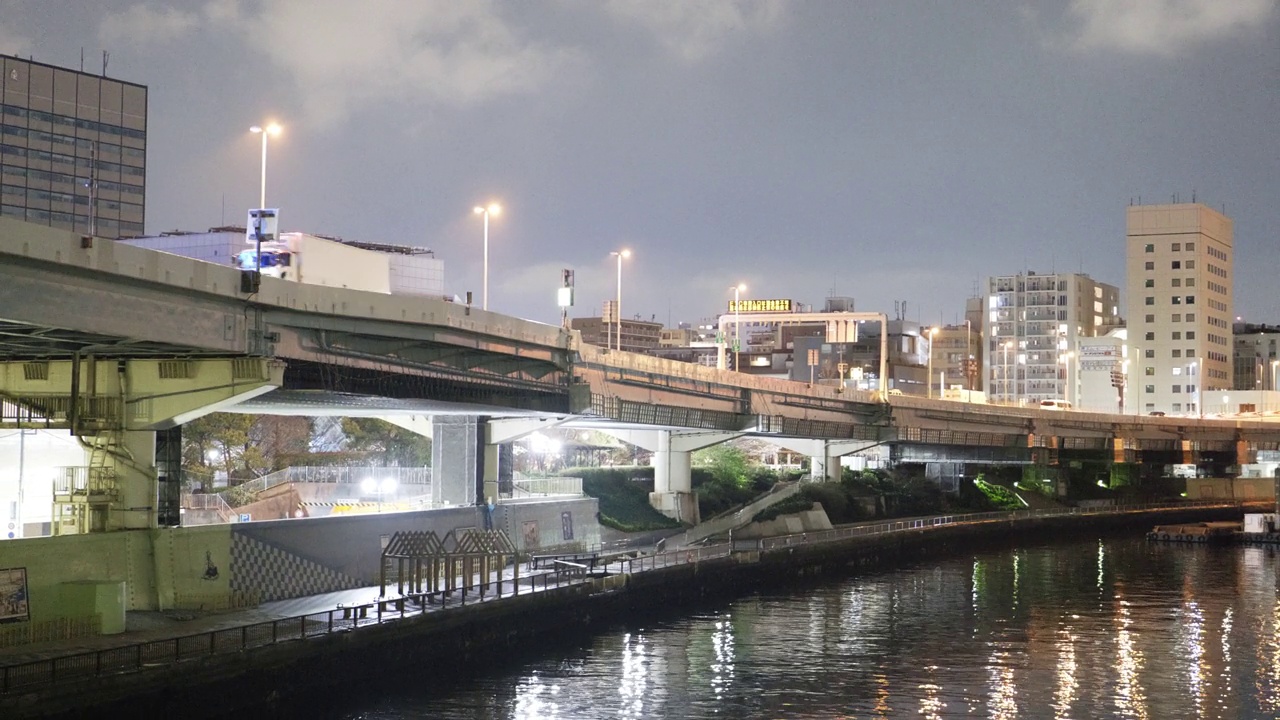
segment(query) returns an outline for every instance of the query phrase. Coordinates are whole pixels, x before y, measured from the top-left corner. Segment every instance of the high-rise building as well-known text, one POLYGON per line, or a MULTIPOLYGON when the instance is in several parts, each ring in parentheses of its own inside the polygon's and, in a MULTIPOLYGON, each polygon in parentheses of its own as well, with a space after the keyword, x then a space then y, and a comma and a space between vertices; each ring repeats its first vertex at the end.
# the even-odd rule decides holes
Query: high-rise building
POLYGON ((1234 344, 1233 349, 1233 389, 1238 390, 1277 390, 1277 382, 1280 378, 1280 356, 1277 346, 1280 341, 1280 327, 1240 322, 1233 325, 1234 344))
POLYGON ((1127 295, 1129 310, 1129 342, 1135 350, 1130 369, 1131 398, 1143 412, 1194 413, 1202 411, 1204 392, 1232 389, 1233 223, 1228 217, 1200 203, 1135 206, 1127 208, 1127 295))
POLYGON ((12 57, 0 57, 0 215, 104 237, 139 236, 144 233, 147 118, 147 87, 137 84, 12 57))
POLYGON ((990 402, 1033 406, 1044 400, 1074 401, 1078 395, 1079 359, 1079 339, 1102 335, 1119 324, 1119 290, 1114 286, 1096 281, 1085 274, 1065 273, 1043 275, 1030 271, 1024 274, 988 278, 983 338, 985 343, 983 363, 987 397, 990 402))

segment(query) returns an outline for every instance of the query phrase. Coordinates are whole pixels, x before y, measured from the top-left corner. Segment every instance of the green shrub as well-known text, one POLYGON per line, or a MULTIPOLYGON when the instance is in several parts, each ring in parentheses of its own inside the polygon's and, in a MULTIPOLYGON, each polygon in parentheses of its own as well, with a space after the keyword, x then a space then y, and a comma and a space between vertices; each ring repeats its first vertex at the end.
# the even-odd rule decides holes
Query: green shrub
POLYGON ((974 484, 986 497, 993 507, 1002 510, 1009 510, 1021 508, 1023 504, 1012 491, 1005 487, 988 483, 980 476, 974 480, 974 484))
POLYGON ((626 532, 636 532, 678 527, 681 523, 660 513, 649 504, 649 493, 653 490, 652 467, 609 467, 605 468, 570 468, 561 472, 561 476, 582 477, 584 494, 597 498, 599 506, 599 520, 602 525, 626 532))

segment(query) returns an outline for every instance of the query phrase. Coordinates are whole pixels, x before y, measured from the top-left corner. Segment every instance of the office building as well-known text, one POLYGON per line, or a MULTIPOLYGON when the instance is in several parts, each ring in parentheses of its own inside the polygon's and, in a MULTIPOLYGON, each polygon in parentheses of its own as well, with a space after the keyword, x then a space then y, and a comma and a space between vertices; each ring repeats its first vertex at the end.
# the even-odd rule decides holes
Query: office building
MULTIPOLYGON (((621 322, 621 351, 645 353, 658 348, 663 328, 662 323, 623 318, 621 322)), ((620 332, 618 322, 602 317, 571 318, 571 328, 580 332, 583 342, 603 348, 619 347, 616 333, 620 332)))
POLYGON ((1039 274, 1029 271, 1024 274, 988 278, 983 334, 985 343, 983 374, 987 384, 987 397, 990 402, 1020 405, 1037 405, 1044 400, 1071 401, 1077 394, 1078 370, 1078 347, 1080 339, 1099 336, 1120 324, 1118 287, 1096 281, 1086 274, 1072 273, 1039 274))
POLYGON ((137 237, 144 233, 148 90, 145 86, 13 57, 0 57, 0 215, 103 237, 137 237))
POLYGON ((1200 203, 1136 206, 1127 207, 1126 261, 1129 316, 1129 342, 1135 350, 1130 369, 1131 393, 1142 412, 1191 413, 1203 412, 1205 394, 1233 388, 1232 341, 1233 293, 1233 223, 1228 217, 1200 203))
POLYGON ((1234 323, 1233 328, 1233 390, 1277 390, 1278 373, 1280 373, 1280 357, 1277 353, 1277 344, 1280 340, 1280 327, 1247 323, 1234 323))

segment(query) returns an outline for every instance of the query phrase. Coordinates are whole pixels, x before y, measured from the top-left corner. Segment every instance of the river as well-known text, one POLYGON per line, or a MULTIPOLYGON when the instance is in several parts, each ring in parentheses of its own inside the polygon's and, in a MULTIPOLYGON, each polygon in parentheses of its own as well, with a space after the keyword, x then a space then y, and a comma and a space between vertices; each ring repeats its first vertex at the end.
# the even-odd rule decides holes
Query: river
POLYGON ((445 718, 853 718, 1280 718, 1280 605, 1277 601, 1277 552, 1269 548, 1153 544, 1126 535, 946 558, 889 572, 771 591, 641 624, 620 626, 449 686, 410 682, 354 690, 344 701, 306 712, 309 716, 370 719, 445 718))

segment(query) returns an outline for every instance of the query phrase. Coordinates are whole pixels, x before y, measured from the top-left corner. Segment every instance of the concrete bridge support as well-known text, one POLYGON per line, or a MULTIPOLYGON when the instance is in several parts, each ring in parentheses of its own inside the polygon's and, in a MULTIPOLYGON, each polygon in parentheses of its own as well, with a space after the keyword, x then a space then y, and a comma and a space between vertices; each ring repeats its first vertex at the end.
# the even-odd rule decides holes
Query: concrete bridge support
POLYGON ((150 528, 179 524, 181 482, 180 463, 180 424, 270 391, 283 383, 283 365, 261 358, 208 359, 105 359, 78 356, 70 360, 0 363, 0 395, 30 415, 2 419, 6 427, 34 426, 69 430, 84 449, 83 462, 60 468, 54 482, 54 503, 51 528, 54 535, 150 528))
POLYGON ((881 443, 861 440, 786 439, 788 440, 770 440, 793 451, 804 453, 810 457, 810 480, 817 482, 838 482, 841 477, 841 457, 872 448, 881 443))
POLYGON ((691 452, 742 436, 737 432, 674 431, 668 430, 608 430, 610 434, 624 441, 653 452, 655 475, 654 491, 650 495, 650 502, 653 507, 666 515, 682 522, 697 524, 700 520, 696 494, 692 491, 691 474, 691 452))

